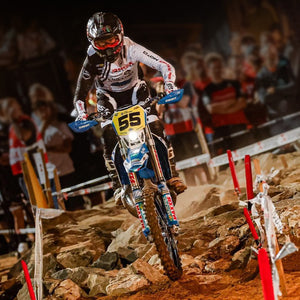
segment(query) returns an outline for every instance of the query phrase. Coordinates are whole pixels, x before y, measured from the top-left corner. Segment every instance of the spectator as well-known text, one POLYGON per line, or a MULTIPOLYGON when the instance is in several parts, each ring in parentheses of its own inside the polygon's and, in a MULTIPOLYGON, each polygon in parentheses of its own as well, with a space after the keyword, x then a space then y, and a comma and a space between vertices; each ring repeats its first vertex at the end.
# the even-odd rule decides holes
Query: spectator
MULTIPOLYGON (((47 153, 49 162, 55 166, 57 170, 62 188, 70 187, 76 183, 76 175, 74 165, 70 155, 72 148, 73 135, 66 123, 58 120, 56 107, 53 101, 39 100, 35 104, 35 111, 41 122, 39 129, 43 138, 47 153)), ((83 202, 82 197, 74 197, 65 203, 67 210, 73 210, 83 208, 83 202)), ((57 209, 59 204, 55 203, 56 199, 54 198, 54 203, 57 209)))
POLYGON ((36 111, 37 111, 37 105, 40 101, 53 102, 54 98, 52 92, 45 86, 40 83, 33 83, 29 88, 28 95, 29 93, 30 102, 32 111, 31 116, 31 117, 37 126, 40 126, 42 121, 36 111))
POLYGON ((185 81, 191 82, 193 85, 193 87, 198 95, 197 105, 198 107, 198 112, 206 137, 207 141, 211 141, 213 132, 212 128, 211 117, 203 103, 202 98, 203 92, 206 86, 210 83, 210 79, 207 74, 206 70, 204 66, 204 61, 202 55, 199 54, 199 52, 191 51, 186 51, 183 55, 181 59, 181 65, 185 75, 185 81))
MULTIPOLYGON (((14 175, 15 181, 17 181, 22 191, 25 196, 26 202, 24 206, 27 214, 27 219, 32 221, 32 227, 34 223, 31 206, 29 204, 29 197, 23 176, 22 167, 22 163, 24 160, 24 154, 26 151, 30 155, 35 149, 40 148, 45 152, 45 160, 48 161, 47 156, 42 138, 36 126, 30 117, 24 113, 20 104, 15 98, 9 97, 1 100, 1 112, 5 117, 9 124, 9 162, 12 174, 14 175)), ((25 227, 24 215, 17 210, 19 214, 15 219, 16 224, 15 227, 21 228, 25 227)), ((22 243, 20 246, 25 247, 22 243)), ((17 186, 15 189, 18 190, 17 186)))
POLYGON ((7 116, 10 123, 9 134, 9 159, 12 172, 18 179, 20 185, 27 199, 29 198, 22 173, 22 166, 21 164, 24 160, 24 153, 27 152, 30 154, 33 151, 37 149, 42 149, 45 154, 45 161, 48 162, 48 158, 46 152, 45 146, 40 133, 36 125, 30 117, 24 113, 21 106, 18 101, 14 98, 5 98, 3 105, 3 113, 7 116))
POLYGON ((2 240, 0 253, 4 254, 2 251, 6 250, 6 252, 17 250, 19 244, 26 241, 26 236, 20 234, 19 229, 25 227, 24 218, 22 218, 23 211, 22 192, 15 177, 13 175, 9 163, 9 123, 7 117, 4 115, 2 107, 6 99, 1 99, 0 102, 0 207, 3 211, 3 215, 0 216, 1 227, 4 228, 15 229, 16 234, 10 234, 8 241, 8 244, 6 241, 6 249, 4 249, 5 245, 3 238, 2 240))
POLYGON ((283 32, 279 24, 275 24, 270 28, 269 33, 269 38, 270 42, 272 42, 276 48, 278 52, 279 56, 283 56, 288 59, 290 60, 291 55, 293 51, 294 50, 290 40, 285 37, 284 36, 283 32))
POLYGON ((36 112, 36 104, 41 101, 52 102, 53 102, 56 107, 58 114, 58 118, 61 119, 65 119, 66 111, 66 110, 63 106, 56 102, 54 102, 54 98, 53 94, 49 88, 45 85, 42 84, 38 82, 34 82, 36 83, 31 84, 29 88, 28 93, 30 99, 31 109, 32 110, 31 117, 37 126, 41 126, 41 121, 37 113, 36 112))
POLYGON ((207 85, 204 91, 203 101, 208 111, 211 115, 214 132, 214 139, 225 138, 223 146, 213 154, 220 154, 224 152, 224 150, 231 149, 235 149, 236 145, 233 144, 232 140, 228 137, 232 134, 239 131, 247 129, 248 121, 245 115, 244 110, 246 106, 246 102, 245 98, 241 92, 241 86, 239 82, 240 81, 224 79, 223 74, 223 59, 218 53, 209 53, 205 58, 205 63, 211 83, 207 85))
POLYGON ((232 32, 231 37, 229 43, 231 50, 230 56, 240 56, 242 54, 241 51, 241 34, 238 32, 232 32))
MULTIPOLYGON (((203 154, 197 131, 202 129, 201 123, 198 112, 198 102, 199 98, 195 90, 194 85, 192 80, 200 77, 195 75, 197 72, 197 68, 194 63, 198 63, 193 58, 189 68, 187 66, 187 55, 185 54, 181 62, 186 74, 185 84, 183 85, 184 93, 182 99, 177 103, 168 105, 164 114, 165 131, 173 147, 177 162, 178 161, 203 154)), ((187 185, 193 186, 194 185, 207 183, 207 176, 203 166, 196 166, 184 171, 185 180, 187 185)))
POLYGON ((279 56, 277 48, 271 43, 270 43, 262 49, 263 61, 263 66, 257 75, 255 83, 256 95, 260 102, 266 105, 267 109, 268 119, 273 119, 294 112, 295 109, 299 109, 298 103, 296 101, 296 94, 295 77, 292 71, 289 60, 282 56, 279 56))
POLYGON ((19 60, 21 61, 31 59, 42 56, 52 50, 56 48, 56 43, 44 28, 42 28, 37 19, 28 19, 28 24, 24 24, 24 27, 22 32, 18 34, 17 39, 19 55, 19 60))
POLYGON ((261 59, 259 55, 259 51, 258 47, 254 44, 249 44, 248 46, 243 48, 244 54, 243 56, 232 56, 228 58, 228 63, 224 77, 230 80, 238 80, 240 83, 242 92, 245 96, 247 104, 245 108, 245 114, 251 125, 256 126, 266 122, 266 108, 264 104, 256 100, 254 96, 255 84, 255 80, 257 72, 261 66, 261 59))
POLYGON ((270 30, 268 33, 269 33, 269 42, 272 42, 276 48, 278 52, 279 57, 283 57, 289 60, 294 74, 297 78, 298 75, 299 63, 300 58, 299 51, 299 47, 295 42, 293 36, 289 37, 284 36, 284 34, 279 24, 275 24, 270 30))

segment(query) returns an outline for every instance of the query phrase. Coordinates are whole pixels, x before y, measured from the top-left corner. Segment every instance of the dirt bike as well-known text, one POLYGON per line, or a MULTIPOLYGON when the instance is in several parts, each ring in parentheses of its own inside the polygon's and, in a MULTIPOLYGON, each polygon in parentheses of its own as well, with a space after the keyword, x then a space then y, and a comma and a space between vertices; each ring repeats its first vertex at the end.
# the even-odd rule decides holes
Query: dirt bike
MULTIPOLYGON (((180 257, 178 251, 176 236, 179 231, 179 223, 175 213, 174 204, 176 200, 176 193, 168 188, 165 177, 167 177, 170 171, 168 161, 168 150, 164 140, 151 132, 150 127, 147 121, 147 115, 152 105, 173 103, 178 102, 182 97, 183 89, 173 91, 173 92, 165 96, 150 98, 135 105, 129 105, 121 107, 114 112, 110 118, 113 127, 118 138, 118 142, 113 152, 112 158, 117 168, 120 180, 122 184, 122 202, 124 206, 129 212, 140 220, 143 232, 149 241, 155 243, 162 264, 166 274, 171 280, 176 280, 180 278, 182 274, 182 269, 180 257)), ((87 130, 103 121, 108 121, 100 114, 94 113, 85 121, 76 121, 69 124, 70 128, 76 132, 82 132, 87 130)))

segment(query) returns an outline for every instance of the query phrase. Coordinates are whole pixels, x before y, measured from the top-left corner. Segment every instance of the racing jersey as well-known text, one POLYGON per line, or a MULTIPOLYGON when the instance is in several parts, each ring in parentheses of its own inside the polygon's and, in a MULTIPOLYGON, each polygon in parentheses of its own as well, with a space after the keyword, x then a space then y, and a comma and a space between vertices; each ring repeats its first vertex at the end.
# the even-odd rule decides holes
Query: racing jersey
POLYGON ((93 84, 99 89, 110 92, 123 92, 130 89, 136 85, 139 80, 138 66, 139 62, 143 63, 148 66, 159 71, 162 75, 165 82, 169 81, 174 83, 176 78, 174 67, 159 56, 151 51, 133 41, 129 37, 124 37, 124 41, 123 48, 119 56, 115 62, 111 63, 107 61, 98 55, 94 48, 90 45, 87 51, 87 55, 83 64, 78 80, 74 98, 74 105, 77 100, 84 100, 93 84))

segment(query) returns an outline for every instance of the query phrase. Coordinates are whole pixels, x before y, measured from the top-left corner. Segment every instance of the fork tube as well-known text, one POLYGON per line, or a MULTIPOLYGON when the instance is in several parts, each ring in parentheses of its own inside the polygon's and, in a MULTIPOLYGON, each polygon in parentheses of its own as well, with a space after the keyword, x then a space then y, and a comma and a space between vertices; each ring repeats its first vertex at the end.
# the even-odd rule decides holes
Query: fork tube
POLYGON ((157 178, 160 182, 165 181, 165 180, 161 166, 158 155, 155 145, 155 142, 152 136, 151 131, 148 125, 147 125, 145 129, 146 129, 147 140, 148 142, 148 147, 151 154, 151 162, 155 173, 157 178))
MULTIPOLYGON (((135 205, 137 212, 138 217, 140 221, 142 228, 143 234, 147 237, 150 232, 150 228, 149 228, 145 213, 144 207, 144 203, 143 194, 140 186, 139 183, 137 175, 135 172, 128 172, 128 175, 130 183, 131 184, 133 197, 135 201, 135 205)), ((126 160, 126 155, 121 150, 121 154, 124 161, 126 160)), ((120 146, 122 149, 122 142, 120 142, 120 146)))

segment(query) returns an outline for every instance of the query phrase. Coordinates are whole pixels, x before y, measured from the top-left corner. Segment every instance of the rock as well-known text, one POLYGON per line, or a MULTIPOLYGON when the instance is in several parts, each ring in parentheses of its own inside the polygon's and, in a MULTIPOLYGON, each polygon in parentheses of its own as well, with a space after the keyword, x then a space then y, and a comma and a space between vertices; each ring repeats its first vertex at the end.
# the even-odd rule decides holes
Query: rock
MULTIPOLYGON (((121 230, 117 230, 115 233, 115 240, 114 238, 109 246, 108 245, 107 251, 110 252, 118 252, 119 247, 120 248, 127 248, 129 245, 133 248, 137 247, 136 246, 141 244, 139 240, 139 242, 137 242, 142 234, 141 230, 140 225, 139 223, 134 223, 125 231, 121 230)), ((144 245, 146 242, 145 240, 144 245)))
POLYGON ((161 265, 161 261, 158 255, 159 254, 157 254, 153 255, 149 260, 148 263, 153 266, 157 265, 161 265))
POLYGON ((239 246, 240 242, 239 238, 237 236, 231 235, 229 236, 223 237, 219 237, 215 239, 209 243, 208 247, 216 257, 214 258, 217 259, 220 257, 227 256, 232 252, 239 246))
POLYGON ((106 291, 107 295, 112 296, 119 296, 133 292, 135 292, 147 287, 150 285, 147 279, 140 275, 135 275, 137 274, 133 275, 130 275, 122 279, 118 279, 114 280, 106 287, 106 291))
POLYGON ((54 256, 50 253, 45 253, 47 254, 43 255, 43 275, 44 277, 46 273, 51 274, 55 272, 57 267, 57 262, 54 256))
POLYGON ((125 266, 132 263, 138 259, 138 257, 137 253, 134 249, 123 247, 119 247, 118 249, 118 253, 120 258, 123 265, 124 266, 125 266))
POLYGON ((94 250, 89 249, 88 244, 89 246, 90 242, 82 242, 84 243, 80 243, 67 247, 61 248, 61 252, 58 254, 56 258, 57 262, 65 268, 73 268, 81 266, 86 266, 90 264, 93 260, 95 254, 94 250))
POLYGON ((56 217, 48 219, 42 219, 42 223, 43 229, 45 232, 49 232, 51 229, 55 229, 58 226, 62 224, 70 226, 71 225, 78 224, 72 215, 72 212, 69 212, 67 211, 63 213, 56 217))
POLYGON ((251 253, 251 249, 249 246, 238 251, 233 255, 231 264, 228 269, 229 272, 229 270, 238 269, 244 269, 246 266, 249 260, 251 253))
POLYGON ((217 216, 230 211, 235 211, 239 208, 239 204, 238 202, 235 202, 231 203, 223 205, 213 208, 208 212, 206 216, 207 218, 210 217, 217 216))
POLYGON ((18 292, 17 296, 17 300, 31 300, 28 290, 28 289, 26 282, 18 292))
MULTIPOLYGON (((141 258, 145 257, 145 256, 153 246, 154 246, 155 250, 156 250, 155 246, 153 244, 148 243, 143 245, 142 245, 136 248, 135 250, 139 258, 141 258)), ((158 252, 156 252, 152 254, 149 258, 156 253, 158 252)), ((146 261, 148 260, 144 259, 142 259, 146 261)))
POLYGON ((204 240, 198 239, 199 240, 195 240, 193 244, 193 247, 196 249, 200 249, 205 245, 205 241, 204 240))
POLYGON ((94 274, 89 274, 87 280, 87 287, 90 289, 89 296, 106 295, 106 287, 108 286, 109 282, 110 281, 108 277, 104 275, 94 274))
POLYGON ((44 278, 43 283, 43 284, 50 295, 51 294, 52 294, 55 288, 59 286, 59 285, 62 280, 50 278, 44 278))
POLYGON ((147 280, 153 284, 159 285, 163 285, 170 281, 169 280, 167 276, 163 275, 160 271, 156 269, 148 263, 140 259, 137 259, 131 266, 136 274, 140 274, 144 275, 147 280))
POLYGON ((106 253, 102 254, 100 258, 94 262, 91 266, 94 267, 101 268, 108 271, 108 270, 112 270, 116 268, 120 265, 119 262, 119 256, 117 252, 104 252, 106 253))
POLYGON ((62 281, 70 278, 73 272, 74 271, 70 268, 65 268, 67 269, 63 269, 56 272, 51 275, 51 278, 56 279, 58 279, 62 281))
POLYGON ((181 258, 182 267, 184 268, 191 265, 195 263, 195 260, 193 256, 187 254, 183 254, 179 257, 181 258))
POLYGON ((62 281, 68 279, 70 279, 71 280, 82 288, 86 287, 86 283, 88 276, 91 271, 90 268, 79 267, 74 269, 68 268, 64 269, 52 274, 51 278, 56 279, 58 279, 62 281))
POLYGON ((216 261, 210 262, 206 262, 204 269, 207 272, 214 273, 223 271, 228 269, 231 263, 231 262, 222 258, 216 261))
POLYGON ((54 293, 55 297, 59 298, 57 299, 72 300, 77 300, 82 298, 83 297, 87 297, 88 295, 77 285, 71 280, 69 279, 62 281, 56 289, 55 287, 54 293))
POLYGON ((226 237, 220 248, 220 254, 222 257, 227 255, 228 254, 232 254, 235 250, 240 245, 240 241, 238 237, 236 236, 229 236, 227 237, 226 237))

